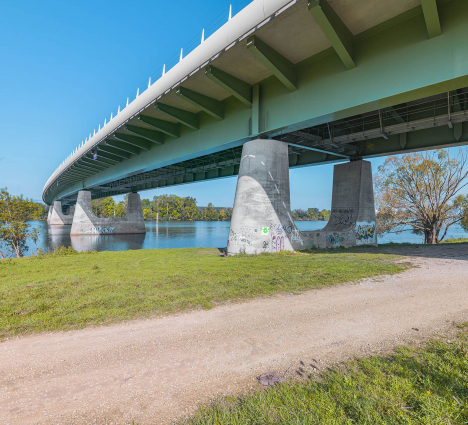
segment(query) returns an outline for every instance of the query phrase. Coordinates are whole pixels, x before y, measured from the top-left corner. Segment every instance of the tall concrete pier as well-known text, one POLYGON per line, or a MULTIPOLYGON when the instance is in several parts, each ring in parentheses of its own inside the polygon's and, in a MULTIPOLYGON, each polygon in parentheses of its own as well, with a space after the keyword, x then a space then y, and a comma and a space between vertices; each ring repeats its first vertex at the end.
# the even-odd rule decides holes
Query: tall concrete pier
POLYGON ((242 153, 230 230, 227 250, 228 254, 246 253, 251 254, 265 252, 294 251, 291 240, 297 232, 290 211, 290 195, 288 145, 280 141, 272 140, 257 139, 244 144, 242 153))
POLYGON ((79 191, 76 206, 73 222, 71 230, 71 235, 84 235, 89 234, 93 235, 110 234, 128 234, 145 233, 145 226, 141 204, 140 195, 136 193, 130 193, 128 197, 127 213, 125 217, 117 218, 100 218, 95 216, 92 210, 91 195, 91 191, 79 191))
POLYGON ((48 219, 47 221, 49 225, 71 225, 73 221, 74 213, 74 207, 69 207, 67 215, 62 212, 62 205, 61 201, 54 201, 54 203, 50 206, 49 210, 48 219))
POLYGON ((377 245, 376 220, 371 162, 359 160, 334 166, 332 202, 330 217, 328 223, 322 230, 315 232, 303 232, 310 245, 322 248, 332 248, 342 246, 347 247, 363 245, 377 245))
POLYGON ((276 140, 257 139, 244 144, 242 154, 227 249, 229 255, 241 253, 254 254, 270 252, 301 250, 312 248, 330 248, 377 244, 371 162, 360 160, 334 166, 332 205, 330 220, 324 229, 311 232, 300 232, 292 218, 290 206, 289 162, 287 144, 276 140))

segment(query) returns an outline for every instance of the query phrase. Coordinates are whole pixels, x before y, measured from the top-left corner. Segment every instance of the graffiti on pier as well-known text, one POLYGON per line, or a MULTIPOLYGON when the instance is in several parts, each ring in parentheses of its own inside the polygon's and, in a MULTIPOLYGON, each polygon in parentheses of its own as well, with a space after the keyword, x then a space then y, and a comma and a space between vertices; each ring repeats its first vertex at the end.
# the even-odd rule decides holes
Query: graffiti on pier
POLYGON ((283 230, 289 234, 291 234, 293 230, 292 226, 290 225, 288 226, 283 226, 283 230))
POLYGON ((267 250, 269 247, 269 241, 263 241, 263 250, 267 250))
POLYGON ((253 232, 252 228, 248 227, 241 227, 240 231, 238 232, 235 231, 231 229, 229 235, 229 242, 237 246, 242 246, 251 245, 252 243, 252 238, 253 232))
POLYGON ((302 243, 303 241, 301 237, 300 231, 298 230, 294 230, 291 236, 291 241, 297 241, 302 243))
POLYGON ((89 229, 82 229, 81 232, 87 234, 112 234, 115 230, 115 228, 109 227, 93 227, 89 229))
POLYGON ((260 233, 264 234, 268 234, 270 230, 270 228, 268 227, 260 227, 260 233))
POLYGON ((230 229, 229 237, 228 242, 228 246, 230 241, 232 243, 235 245, 238 245, 237 240, 237 233, 230 229))
POLYGON ((251 245, 252 241, 252 229, 248 227, 242 227, 240 232, 239 241, 243 244, 247 245, 251 245))
POLYGON ((366 222, 356 222, 356 245, 371 244, 376 244, 376 227, 375 222, 371 221, 366 222))
POLYGON ((326 240, 333 245, 337 246, 342 242, 345 240, 344 236, 339 233, 330 233, 326 235, 326 240))
POLYGON ((330 215, 330 219, 328 224, 333 226, 340 227, 344 227, 352 225, 355 219, 354 208, 332 208, 330 215))
POLYGON ((284 250, 284 236, 273 236, 272 239, 272 252, 279 252, 284 250))

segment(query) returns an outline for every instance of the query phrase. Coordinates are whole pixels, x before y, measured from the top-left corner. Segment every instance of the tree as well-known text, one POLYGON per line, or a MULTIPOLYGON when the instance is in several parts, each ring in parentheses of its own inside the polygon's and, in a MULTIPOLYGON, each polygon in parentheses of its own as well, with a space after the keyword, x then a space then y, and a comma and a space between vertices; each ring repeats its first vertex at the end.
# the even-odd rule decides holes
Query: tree
POLYGON ((141 202, 142 210, 144 219, 152 219, 152 206, 149 199, 142 199, 141 202))
POLYGON ((196 199, 191 197, 185 197, 183 198, 182 199, 183 205, 181 214, 182 220, 192 220, 196 218, 197 210, 196 203, 196 199))
POLYGON ((218 219, 218 214, 212 203, 209 203, 207 208, 205 210, 205 219, 211 221, 219 220, 218 219))
POLYGON ((463 217, 460 223, 461 225, 461 226, 465 232, 468 232, 468 206, 465 206, 464 208, 463 217))
POLYGON ((97 199, 92 200, 92 207, 94 215, 98 217, 103 217, 105 218, 114 217, 115 206, 115 202, 112 197, 107 197, 103 198, 97 199))
POLYGON ((25 199, 22 195, 18 196, 14 196, 8 193, 7 188, 2 188, 0 191, 0 240, 2 243, 2 250, 0 250, 0 258, 13 257, 11 256, 20 257, 30 248, 26 245, 28 239, 30 239, 35 243, 37 242, 39 229, 31 229, 31 225, 26 222, 40 218, 42 211, 41 204, 36 203, 31 199, 25 199))
POLYGON ((468 174, 464 169, 467 159, 466 154, 460 149, 457 155, 451 157, 447 151, 442 150, 389 157, 379 169, 375 179, 376 187, 376 202, 378 209, 377 232, 382 234, 394 231, 402 231, 409 226, 415 234, 424 235, 425 243, 435 244, 443 240, 450 226, 463 220, 468 203, 468 197, 459 193, 468 184, 465 180, 468 174))

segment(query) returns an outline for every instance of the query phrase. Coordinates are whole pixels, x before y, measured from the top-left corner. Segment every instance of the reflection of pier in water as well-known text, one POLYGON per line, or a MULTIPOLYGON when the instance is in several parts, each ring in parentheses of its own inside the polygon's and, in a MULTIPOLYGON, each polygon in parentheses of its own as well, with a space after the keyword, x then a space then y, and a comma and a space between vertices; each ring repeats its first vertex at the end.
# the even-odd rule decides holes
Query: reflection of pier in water
POLYGON ((71 247, 78 251, 96 250, 97 251, 108 251, 111 246, 111 251, 120 251, 142 249, 146 234, 119 234, 115 235, 85 235, 81 236, 73 235, 68 235, 71 241, 71 247))

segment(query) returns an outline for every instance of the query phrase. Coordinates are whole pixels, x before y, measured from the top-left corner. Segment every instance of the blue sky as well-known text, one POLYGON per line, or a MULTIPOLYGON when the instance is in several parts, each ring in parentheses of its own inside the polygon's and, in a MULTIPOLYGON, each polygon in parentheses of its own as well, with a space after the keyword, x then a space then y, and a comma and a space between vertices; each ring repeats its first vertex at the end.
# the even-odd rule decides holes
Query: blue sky
MULTIPOLYGON (((107 0, 95 1, 27 1, 2 1, 0 33, 0 122, 2 130, 0 134, 0 187, 7 187, 11 193, 41 199, 42 188, 51 174, 64 158, 120 105, 124 105, 127 97, 133 98, 138 87, 144 90, 151 75, 153 80, 160 76, 163 64, 178 60, 181 47, 199 40, 204 27, 206 37, 228 19, 229 5, 233 2, 233 15, 250 2, 249 0, 157 1, 142 0, 126 1, 107 0)), ((292 208, 330 208, 333 165, 297 169, 290 172, 292 208)), ((143 192, 141 197, 150 198, 157 194, 168 193, 195 197, 200 205, 207 205, 209 201, 219 206, 232 206, 237 178, 219 180, 143 192)), ((372 160, 374 170, 384 159, 372 160)))

